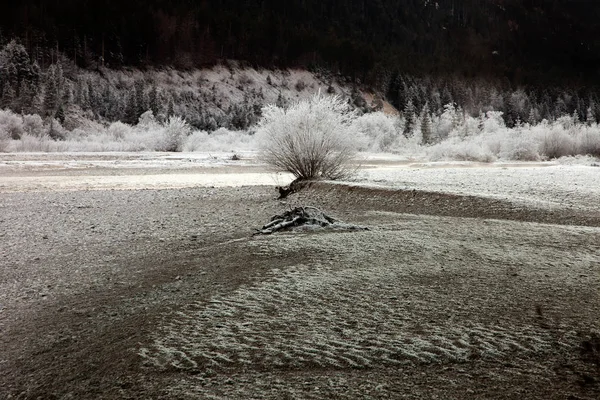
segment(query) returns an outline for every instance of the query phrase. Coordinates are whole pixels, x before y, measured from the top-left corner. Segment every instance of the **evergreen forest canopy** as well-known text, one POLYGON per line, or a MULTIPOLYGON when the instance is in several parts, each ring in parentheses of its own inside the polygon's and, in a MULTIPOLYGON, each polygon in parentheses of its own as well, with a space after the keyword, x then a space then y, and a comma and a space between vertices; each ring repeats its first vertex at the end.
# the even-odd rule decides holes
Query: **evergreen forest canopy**
POLYGON ((82 67, 93 68, 103 62, 109 67, 132 66, 171 66, 182 68, 212 65, 223 59, 237 59, 261 67, 323 67, 369 84, 379 85, 384 72, 399 71, 405 74, 414 74, 504 77, 516 85, 528 84, 579 85, 593 83, 599 76, 600 42, 600 2, 568 0, 273 0, 119 0, 20 0, 5 2, 0 7, 1 46, 17 36, 34 60, 43 68, 55 62, 57 49, 82 67))

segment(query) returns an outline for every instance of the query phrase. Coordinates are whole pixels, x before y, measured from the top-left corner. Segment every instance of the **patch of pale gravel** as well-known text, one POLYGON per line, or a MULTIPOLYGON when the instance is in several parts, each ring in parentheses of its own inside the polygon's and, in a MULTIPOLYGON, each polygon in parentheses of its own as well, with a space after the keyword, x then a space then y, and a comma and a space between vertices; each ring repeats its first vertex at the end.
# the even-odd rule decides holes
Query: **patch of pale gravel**
POLYGON ((91 190, 134 190, 157 189, 173 189, 203 187, 230 187, 275 185, 280 177, 271 173, 241 171, 237 173, 218 173, 210 172, 155 174, 109 175, 73 176, 46 176, 42 177, 34 176, 12 176, 0 178, 0 193, 39 191, 68 191, 91 190))
POLYGON ((0 172, 39 170, 47 169, 51 170, 62 169, 73 170, 91 168, 116 169, 142 169, 159 170, 189 169, 201 167, 210 168, 233 166, 254 165, 258 164, 256 157, 256 151, 243 151, 241 152, 183 152, 175 153, 153 152, 80 152, 46 153, 0 153, 0 172), (238 159, 232 159, 235 154, 238 159))
POLYGON ((292 180, 291 174, 274 172, 256 161, 255 152, 238 153, 241 159, 232 161, 232 153, 34 153, 0 154, 0 193, 93 190, 176 189, 199 187, 233 187, 269 185, 267 186, 284 185, 292 180))

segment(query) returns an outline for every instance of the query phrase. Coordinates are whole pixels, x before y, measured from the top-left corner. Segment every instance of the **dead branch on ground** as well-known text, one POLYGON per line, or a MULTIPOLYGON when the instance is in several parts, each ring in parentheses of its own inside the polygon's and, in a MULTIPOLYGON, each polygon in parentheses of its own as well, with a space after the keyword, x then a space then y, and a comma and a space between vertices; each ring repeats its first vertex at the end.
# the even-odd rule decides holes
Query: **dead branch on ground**
POLYGON ((265 235, 302 226, 311 226, 325 228, 329 227, 348 230, 368 230, 368 228, 344 223, 334 218, 329 216, 319 209, 311 206, 302 206, 291 209, 280 215, 273 216, 268 223, 264 225, 261 229, 257 229, 256 235, 261 234, 265 235))

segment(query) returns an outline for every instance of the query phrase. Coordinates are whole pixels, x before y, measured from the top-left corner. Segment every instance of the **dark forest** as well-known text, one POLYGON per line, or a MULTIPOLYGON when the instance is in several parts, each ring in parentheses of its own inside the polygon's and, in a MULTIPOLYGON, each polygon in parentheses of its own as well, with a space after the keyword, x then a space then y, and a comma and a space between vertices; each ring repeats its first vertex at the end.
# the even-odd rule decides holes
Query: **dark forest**
POLYGON ((15 36, 19 38, 31 56, 43 67, 53 63, 57 48, 82 67, 93 68, 101 64, 115 68, 123 66, 173 66, 181 69, 213 65, 224 59, 242 60, 254 66, 269 67, 323 67, 364 82, 371 82, 383 70, 395 70, 410 74, 506 77, 512 84, 590 84, 598 78, 600 55, 600 2, 543 0, 405 0, 295 0, 285 1, 263 0, 175 0, 171 1, 157 0, 21 0, 3 3, 0 9, 1 41, 5 43, 15 36))

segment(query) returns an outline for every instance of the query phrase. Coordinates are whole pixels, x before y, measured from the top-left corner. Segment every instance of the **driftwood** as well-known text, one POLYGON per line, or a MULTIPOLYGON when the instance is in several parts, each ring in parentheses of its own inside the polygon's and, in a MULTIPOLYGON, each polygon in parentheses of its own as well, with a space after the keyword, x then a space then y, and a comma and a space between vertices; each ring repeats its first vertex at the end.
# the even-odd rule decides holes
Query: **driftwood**
POLYGON ((280 195, 278 199, 285 199, 289 195, 298 192, 308 185, 312 181, 302 178, 297 178, 287 186, 279 186, 275 187, 278 189, 280 195))
POLYGON ((318 208, 309 206, 294 208, 280 215, 273 216, 270 221, 255 233, 255 235, 261 234, 265 235, 302 226, 328 227, 351 230, 368 230, 368 228, 346 224, 338 220, 327 215, 318 208))

